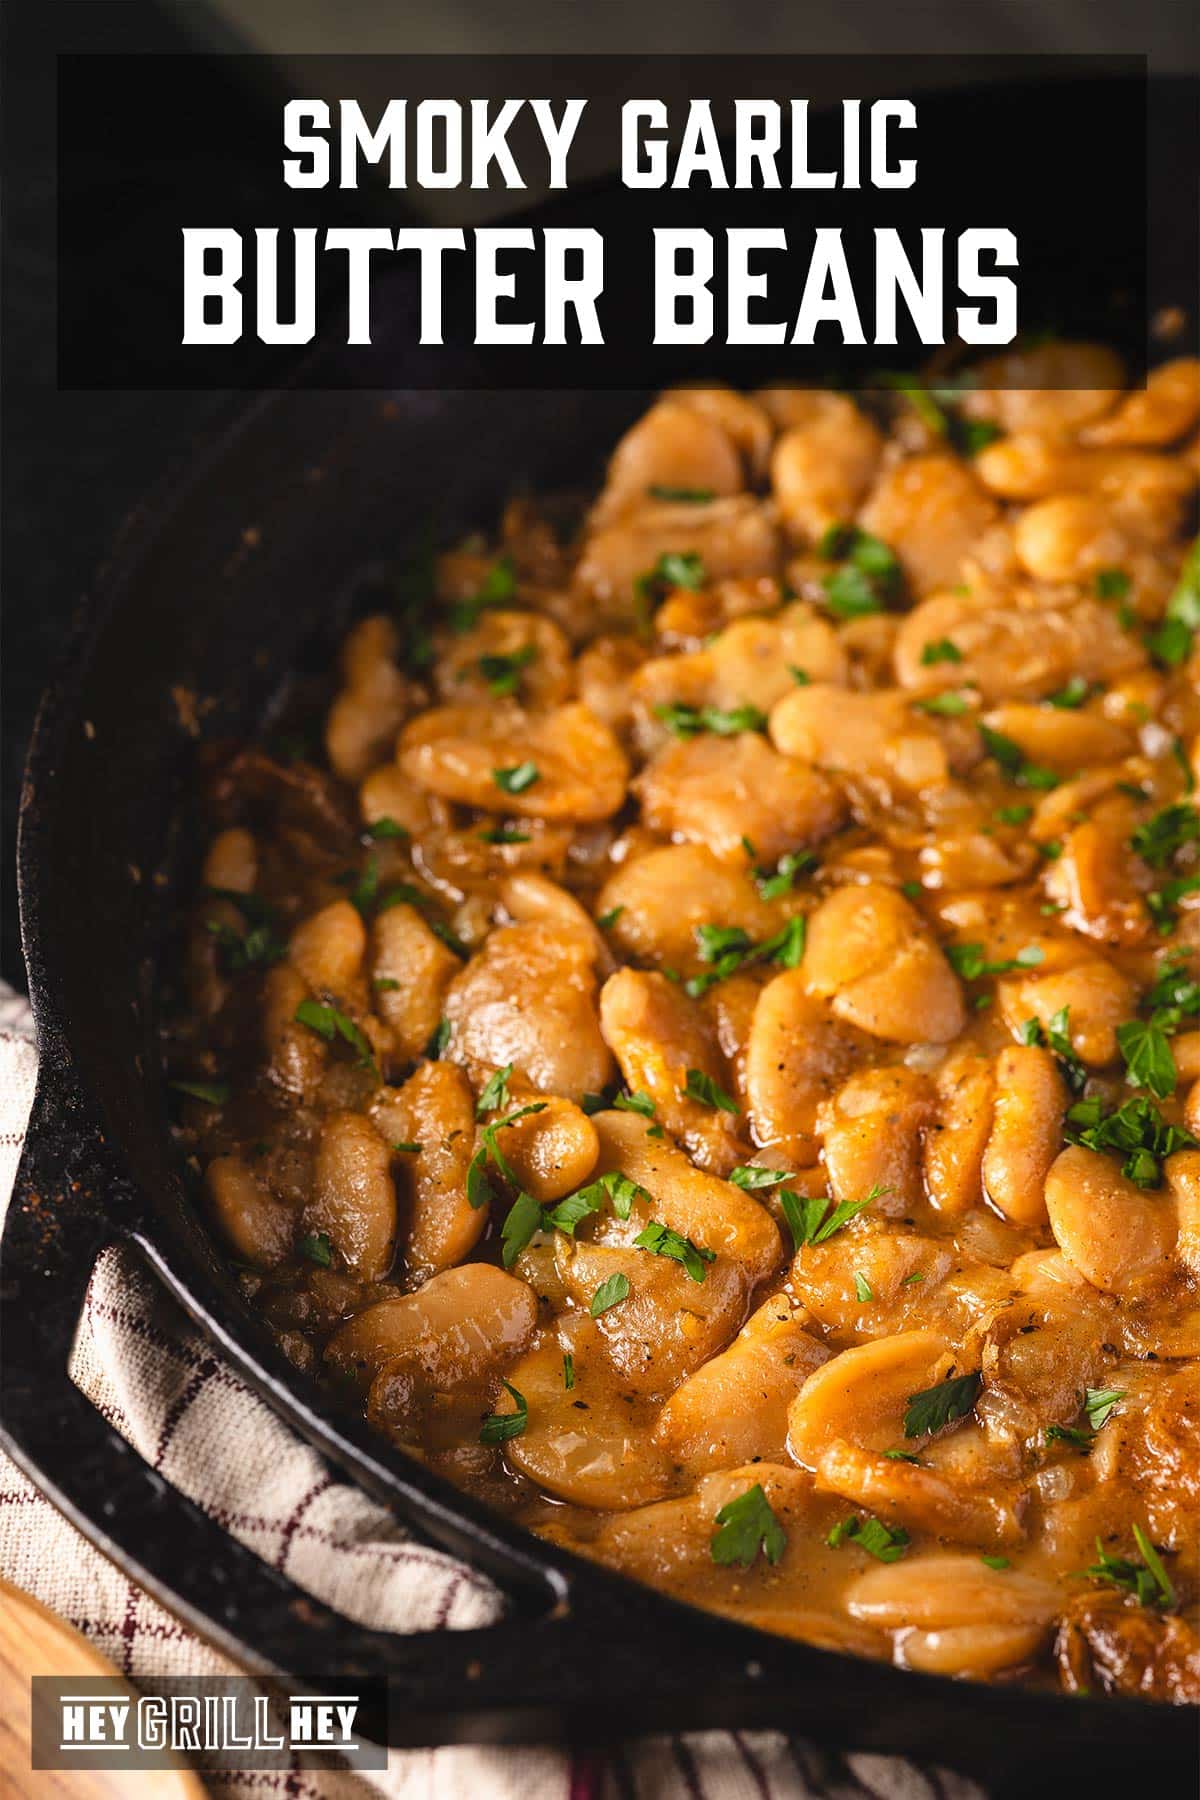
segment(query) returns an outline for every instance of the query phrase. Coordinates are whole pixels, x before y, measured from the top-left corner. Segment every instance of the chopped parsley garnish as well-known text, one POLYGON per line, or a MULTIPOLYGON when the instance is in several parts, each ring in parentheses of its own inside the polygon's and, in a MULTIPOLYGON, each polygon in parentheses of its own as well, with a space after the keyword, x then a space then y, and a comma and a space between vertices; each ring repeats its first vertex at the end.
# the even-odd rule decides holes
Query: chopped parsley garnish
POLYGON ((722 1566, 737 1564, 744 1568, 752 1566, 760 1551, 771 1564, 777 1564, 784 1554, 787 1538, 766 1497, 761 1484, 755 1484, 743 1494, 718 1510, 714 1520, 719 1528, 713 1536, 710 1545, 712 1560, 722 1566))
POLYGON ((1047 1443, 1062 1442, 1086 1453, 1091 1449, 1093 1434, 1081 1428, 1055 1424, 1046 1428, 1044 1435, 1047 1443))
POLYGON ((328 1268, 332 1266, 332 1245, 328 1234, 321 1232, 310 1232, 300 1239, 298 1247, 300 1252, 306 1259, 319 1266, 328 1268))
POLYGON ((739 1105, 711 1076, 701 1070, 688 1068, 685 1085, 681 1092, 681 1096, 723 1112, 737 1114, 741 1111, 739 1105))
POLYGON ((278 962, 286 953, 286 944, 276 931, 270 917, 254 916, 247 903, 251 897, 225 891, 213 891, 215 896, 225 899, 240 907, 247 922, 247 929, 241 933, 225 922, 211 919, 206 921, 206 929, 214 938, 224 957, 227 969, 233 972, 256 966, 265 967, 278 962))
POLYGON ((1122 600, 1128 595, 1131 585, 1131 579, 1126 572, 1118 568, 1111 567, 1098 570, 1094 579, 1094 587, 1097 597, 1106 600, 1122 600))
POLYGON ((625 909, 624 905, 618 905, 613 907, 600 916, 596 921, 597 926, 603 930, 609 930, 615 925, 625 909))
POLYGON ((660 501, 693 504, 706 504, 715 498, 714 490, 703 488, 693 488, 660 484, 651 484, 647 491, 651 497, 660 501))
POLYGON ((867 616, 881 611, 898 590, 901 577, 900 564, 892 550, 879 539, 853 525, 836 524, 827 530, 816 548, 823 560, 840 562, 840 568, 823 578, 827 607, 837 617, 845 619, 867 616))
POLYGON ((973 702, 959 692, 948 690, 935 696, 913 702, 913 710, 935 717, 961 717, 971 709, 973 702))
POLYGON ((480 657, 478 666, 491 694, 496 697, 506 697, 514 694, 518 688, 522 671, 537 658, 536 646, 527 645, 510 654, 485 654, 480 657))
POLYGON ((981 723, 978 728, 985 751, 995 761, 1006 778, 1018 786, 1041 790, 1051 790, 1059 785, 1059 776, 1049 769, 1028 762, 1021 748, 1014 740, 981 723))
POLYGON ((1098 1432, 1112 1415, 1118 1404, 1126 1396, 1127 1390, 1105 1389, 1090 1389, 1085 1390, 1084 1412, 1093 1431, 1098 1432))
POLYGON ((637 577, 633 584, 633 599, 639 631, 644 635, 649 635, 651 610, 654 602, 672 588, 683 588, 694 591, 703 587, 707 579, 704 563, 697 552, 663 552, 653 566, 637 577))
POLYGON ((1076 675, 1071 677, 1062 689, 1046 697, 1046 704, 1060 710, 1076 710, 1084 704, 1092 691, 1092 685, 1082 676, 1076 675))
POLYGON ((1126 1066, 1125 1079, 1130 1087, 1148 1089, 1157 1099, 1166 1099, 1174 1092, 1178 1077, 1172 1049, 1166 1031, 1152 1019, 1148 1021, 1134 1020, 1120 1025, 1116 1032, 1118 1045, 1126 1066))
POLYGON ((476 1210, 495 1201, 496 1195, 487 1171, 489 1159, 503 1177, 514 1186, 518 1185, 515 1172, 499 1147, 498 1133, 523 1118, 545 1110, 546 1102, 536 1102, 522 1107, 485 1127, 481 1135, 481 1142, 468 1167, 466 1182, 466 1196, 471 1207, 476 1210))
POLYGON ((1134 831, 1130 839, 1131 848, 1152 868, 1161 871, 1180 849, 1200 838, 1200 814, 1194 806, 1186 802, 1178 802, 1163 809, 1134 831))
POLYGON ((772 1187, 793 1178, 790 1173, 757 1165, 738 1165, 732 1169, 728 1178, 731 1183, 748 1192, 772 1187))
POLYGON ((772 960, 787 968, 796 968, 802 959, 806 942, 807 922, 805 916, 798 914, 789 919, 781 929, 756 945, 741 927, 696 926, 694 933, 701 961, 711 965, 710 972, 691 977, 684 985, 689 997, 699 998, 711 987, 749 964, 772 960))
POLYGON ((645 1117, 653 1118, 655 1114, 654 1102, 649 1095, 642 1090, 618 1092, 612 1103, 615 1110, 633 1112, 645 1117))
POLYGON ((1164 1120, 1156 1107, 1147 1098, 1133 1098, 1107 1114, 1098 1095, 1079 1101, 1068 1110, 1064 1130, 1067 1141, 1097 1151, 1114 1150, 1123 1154, 1122 1172, 1127 1178, 1143 1189, 1158 1186, 1161 1180, 1161 1162, 1179 1149, 1196 1147, 1197 1141, 1189 1132, 1164 1120))
POLYGON ((356 1052, 356 1066, 368 1068, 374 1073, 378 1072, 370 1042, 356 1023, 347 1015, 335 1006, 307 999, 299 1004, 294 1015, 294 1020, 306 1026, 327 1043, 333 1043, 338 1036, 356 1052))
POLYGON ((900 1461, 916 1466, 922 1466, 921 1460, 917 1455, 899 1448, 889 1448, 881 1453, 886 1459, 900 1461))
POLYGON ((575 1371, 572 1353, 568 1352, 563 1355, 562 1363, 563 1369, 563 1384, 565 1390, 570 1391, 574 1389, 575 1383, 575 1371))
POLYGON ((520 1192, 502 1225, 501 1234, 503 1267, 510 1269, 536 1233, 542 1228, 543 1220, 542 1208, 528 1193, 520 1192))
POLYGON ((516 588, 516 575, 511 559, 505 555, 491 566, 475 594, 457 603, 450 610, 450 625, 455 632, 464 633, 474 628, 482 611, 491 606, 501 604, 514 596, 516 588))
POLYGON ((798 879, 814 870, 819 863, 815 854, 807 851, 785 852, 779 859, 774 870, 753 864, 753 851, 747 846, 752 862, 752 873, 760 895, 765 900, 774 900, 792 891, 798 879))
POLYGON ((425 1056, 430 1060, 436 1061, 442 1057, 449 1043, 452 1032, 451 1022, 448 1018, 443 1017, 439 1022, 426 1047, 425 1056))
POLYGON ((980 1559, 984 1565, 995 1571, 1003 1571, 1012 1567, 1009 1559, 1002 1555, 995 1555, 983 1554, 980 1559))
POLYGON ((592 1298, 589 1309, 591 1316, 596 1318, 627 1299, 631 1291, 629 1279, 624 1273, 618 1271, 606 1278, 597 1288, 592 1298))
POLYGON ((1167 881, 1158 889, 1146 894, 1145 898, 1148 911, 1159 933, 1164 936, 1170 935, 1176 925, 1178 902, 1189 893, 1200 891, 1200 876, 1174 878, 1167 881))
POLYGON ((900 885, 900 892, 911 901, 919 900, 922 896, 924 890, 921 882, 916 880, 905 880, 900 885))
POLYGON ((514 1065, 510 1063, 493 1073, 486 1083, 480 1094, 476 1104, 476 1117, 481 1120, 486 1113, 504 1108, 509 1104, 508 1081, 513 1072, 514 1065))
POLYGON ((1065 1006, 1056 1011, 1044 1026, 1035 1016, 1025 1020, 1017 1033, 1021 1044, 1049 1048, 1057 1058, 1060 1070, 1071 1091, 1077 1094, 1082 1092, 1087 1080, 1086 1070, 1075 1052, 1070 1035, 1069 1008, 1065 1006))
POLYGON ((830 1547, 836 1549, 846 1542, 853 1543, 883 1563, 891 1563, 903 1557, 910 1541, 908 1532, 899 1526, 891 1527, 870 1515, 864 1516, 852 1515, 833 1526, 826 1539, 830 1547))
POLYGON ((957 664, 963 662, 963 653, 948 637, 926 642, 922 650, 920 661, 922 666, 935 666, 942 663, 952 663, 957 664))
POLYGON ((873 1301, 875 1296, 868 1280, 862 1273, 855 1271, 854 1282, 856 1299, 861 1303, 868 1303, 873 1301))
POLYGON ((492 1413, 485 1417, 479 1436, 480 1444, 497 1445, 520 1435, 525 1431, 528 1421, 528 1408, 525 1397, 506 1380, 501 1383, 514 1402, 516 1407, 513 1412, 502 1414, 492 1413))
POLYGON ((1153 1010, 1150 1016, 1168 1032, 1177 1030, 1184 1019, 1200 1016, 1200 983, 1184 973, 1178 957, 1169 957, 1162 963, 1154 983, 1144 997, 1153 1010))
POLYGON ((963 979, 971 981, 987 976, 1001 975, 1015 970, 1036 967, 1044 961, 1045 951, 1037 944, 1024 946, 1014 958, 992 961, 987 960, 983 944, 973 942, 948 946, 944 953, 951 966, 963 979))
POLYGON ((829 1211, 831 1201, 828 1195, 805 1197, 787 1189, 780 1190, 779 1199, 797 1250, 808 1244, 817 1245, 825 1242, 868 1206, 888 1193, 890 1189, 875 1184, 863 1199, 840 1202, 829 1211))
POLYGON ((903 1423, 904 1436, 911 1439, 936 1433, 971 1412, 982 1387, 982 1376, 976 1371, 947 1380, 909 1396, 903 1423))
POLYGON ((496 826, 480 831, 479 836, 483 842, 495 845, 516 845, 529 843, 531 839, 528 833, 510 826, 496 826))
POLYGON ((399 991, 401 984, 395 977, 375 976, 372 980, 372 988, 379 992, 388 992, 399 991))
POLYGON ((691 1280, 698 1284, 706 1280, 706 1264, 715 1261, 716 1252, 699 1245, 658 1221, 651 1221, 634 1240, 635 1247, 643 1249, 652 1254, 670 1259, 680 1263, 691 1280))
POLYGON ((170 1083, 171 1087, 184 1094, 213 1106, 223 1106, 229 1101, 231 1089, 228 1083, 187 1080, 175 1080, 170 1083))
POLYGON ((1118 1590, 1133 1595, 1141 1605, 1168 1608, 1176 1604, 1177 1596, 1156 1549, 1140 1525, 1134 1524, 1133 1535, 1142 1558, 1140 1565, 1130 1558, 1115 1556, 1104 1550, 1100 1537, 1096 1538, 1097 1562, 1084 1570, 1083 1574, 1118 1590))
POLYGON ((540 779, 540 771, 534 762, 527 760, 517 765, 493 770, 493 780, 501 790, 512 795, 519 795, 533 786, 540 779))
POLYGON ((879 384, 903 395, 925 425, 963 455, 971 458, 1003 435, 1002 428, 993 420, 967 417, 958 409, 968 382, 965 378, 956 385, 927 387, 917 374, 884 372, 873 377, 879 384))
POLYGON ((1174 668, 1186 661, 1192 650, 1193 635, 1200 625, 1200 538, 1190 548, 1182 567, 1178 583, 1168 602, 1164 618, 1158 628, 1146 638, 1147 648, 1155 659, 1167 667, 1174 668))
POLYGON ((1034 808, 1029 804, 1015 804, 995 809, 994 816, 997 822, 1007 825, 1019 825, 1027 822, 1032 816, 1034 808))
POLYGON ((411 835, 409 829, 389 816, 385 815, 376 819, 364 828, 366 836, 374 841, 399 840, 407 840, 411 835))
POLYGON ((810 686, 813 678, 805 669, 789 663, 785 666, 798 686, 810 686))
POLYGON ((423 1149, 423 1144, 418 1141, 411 1141, 401 1140, 392 1143, 393 1152, 397 1154, 419 1154, 423 1149))
POLYGON ((722 709, 712 706, 695 706, 684 702, 655 705, 654 712, 672 734, 686 740, 706 732, 724 736, 766 730, 767 716, 757 708, 748 704, 732 709, 722 709))

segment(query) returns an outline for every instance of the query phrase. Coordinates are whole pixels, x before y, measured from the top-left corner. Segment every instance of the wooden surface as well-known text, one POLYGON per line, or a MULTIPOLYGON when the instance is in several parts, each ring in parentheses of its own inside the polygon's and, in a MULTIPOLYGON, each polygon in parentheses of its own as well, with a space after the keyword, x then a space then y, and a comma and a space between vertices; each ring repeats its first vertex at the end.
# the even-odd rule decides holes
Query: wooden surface
POLYGON ((121 1677, 118 1671, 81 1636, 27 1594, 0 1579, 0 1790, 7 1800, 205 1800, 205 1789, 195 1774, 180 1770, 137 1772, 86 1770, 30 1770, 30 1680, 33 1675, 121 1677))

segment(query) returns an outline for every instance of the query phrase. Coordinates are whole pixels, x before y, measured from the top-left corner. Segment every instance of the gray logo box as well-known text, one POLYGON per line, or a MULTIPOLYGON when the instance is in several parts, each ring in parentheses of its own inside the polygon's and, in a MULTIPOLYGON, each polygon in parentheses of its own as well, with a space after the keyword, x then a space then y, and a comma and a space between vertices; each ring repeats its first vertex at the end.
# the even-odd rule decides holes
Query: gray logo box
POLYGON ((324 1693, 293 1691, 285 1684, 247 1676, 165 1676, 139 1686, 120 1678, 32 1677, 32 1769, 154 1770, 186 1766, 198 1772, 335 1767, 380 1770, 387 1768, 387 1749, 364 1736, 364 1721, 386 1719, 387 1691, 383 1682, 364 1684, 354 1690, 343 1684, 324 1693))

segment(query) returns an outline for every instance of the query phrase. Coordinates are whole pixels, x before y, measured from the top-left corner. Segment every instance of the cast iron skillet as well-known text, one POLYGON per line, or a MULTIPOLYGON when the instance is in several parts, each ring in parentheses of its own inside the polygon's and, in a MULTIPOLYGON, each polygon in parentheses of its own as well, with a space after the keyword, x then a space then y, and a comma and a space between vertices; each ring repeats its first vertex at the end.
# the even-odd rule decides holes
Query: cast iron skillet
MULTIPOLYGON (((21 923, 42 1053, 38 1093, 0 1251, 0 1442, 77 1527, 174 1612, 253 1671, 282 1672, 316 1691, 387 1676, 391 1705, 367 1721, 368 1733, 397 1745, 568 1736, 584 1741, 661 1729, 774 1727, 845 1747, 904 1753, 982 1775, 995 1793, 1034 1794, 1055 1770, 1103 1792, 1155 1766, 1194 1767, 1198 1740, 1195 1711, 948 1681, 783 1640, 704 1613, 603 1570, 506 1523, 330 1405, 328 1395, 284 1360, 245 1304, 190 1197, 167 1128, 168 1103, 157 1040, 158 962, 188 846, 186 797, 194 777, 195 722, 179 693, 198 695, 203 738, 253 732, 297 658, 326 656, 346 620, 339 598, 367 559, 399 553, 431 514, 452 534, 488 518, 515 484, 547 489, 586 482, 645 395, 282 392, 256 404, 235 430, 145 508, 96 582, 69 666, 45 696, 30 754, 20 824, 21 923), (509 1598, 507 1616, 491 1629, 397 1636, 363 1627, 330 1611, 234 1541, 130 1449, 69 1381, 65 1365, 95 1254, 115 1239, 132 1244, 246 1380, 342 1471, 426 1538, 487 1571, 509 1598)), ((1158 297, 1191 307, 1195 272, 1185 267, 1158 297)))

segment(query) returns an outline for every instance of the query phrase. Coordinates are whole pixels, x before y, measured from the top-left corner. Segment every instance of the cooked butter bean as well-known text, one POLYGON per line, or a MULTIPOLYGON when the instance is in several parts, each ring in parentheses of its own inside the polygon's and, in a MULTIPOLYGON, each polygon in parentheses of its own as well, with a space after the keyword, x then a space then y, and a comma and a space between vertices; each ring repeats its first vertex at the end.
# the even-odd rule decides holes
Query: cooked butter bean
POLYGON ((344 1112, 331 1115, 322 1125, 315 1162, 313 1193, 305 1212, 306 1228, 329 1236, 334 1248, 356 1275, 371 1281, 385 1276, 393 1256, 397 1221, 395 1189, 391 1174, 391 1150, 368 1119, 358 1113, 344 1112))
POLYGON ((658 973, 622 969, 608 979, 600 997, 601 1032, 617 1059, 628 1090, 648 1094, 657 1117, 673 1137, 681 1141, 701 1165, 723 1176, 742 1158, 744 1148, 736 1117, 686 1095, 689 1069, 697 1069, 727 1091, 730 1080, 712 1023, 698 1002, 690 999, 681 988, 658 973))
POLYGON ((536 1090, 575 1098, 604 1089, 612 1070, 612 1059, 600 1031, 596 1005, 597 985, 592 944, 576 929, 526 923, 493 930, 482 949, 450 983, 443 1009, 451 1028, 448 1053, 456 1061, 493 1070, 511 1063, 536 1090))
POLYGON ((427 712, 411 723, 401 737, 398 753, 401 771, 420 788, 447 799, 496 813, 585 821, 608 818, 623 803, 629 765, 610 730, 584 706, 574 702, 543 714, 527 713, 514 702, 495 702, 488 712, 466 706, 447 706, 427 712), (516 789, 497 774, 532 765, 536 778, 516 789))
POLYGON ((372 1105, 371 1117, 378 1132, 393 1150, 396 1171, 409 1198, 401 1251, 408 1271, 416 1282, 465 1260, 478 1241, 488 1220, 487 1208, 471 1208, 466 1196, 467 1170, 475 1149, 475 1099, 463 1072, 450 1062, 424 1062, 399 1090, 382 1089, 372 1105), (399 1144, 419 1146, 416 1150, 395 1151, 399 1144))
POLYGON ((891 888, 872 884, 837 889, 810 918, 804 969, 809 991, 830 1001, 835 1016, 876 1037, 899 1043, 947 1042, 962 1029, 964 1018, 962 995, 955 975, 914 908, 891 888))
POLYGON ((1177 1234, 1175 1209, 1170 1196, 1140 1188, 1123 1176, 1117 1163, 1111 1156, 1072 1146, 1061 1153, 1050 1167, 1045 1186, 1045 1202, 1054 1238, 1070 1263, 1095 1287, 1111 1293, 1136 1292, 1163 1281, 1170 1274, 1170 1261, 1177 1234))
POLYGON ((431 1279, 417 1293, 384 1299, 357 1314, 334 1335, 325 1354, 335 1372, 364 1385, 396 1358, 410 1362, 435 1394, 482 1381, 519 1354, 532 1338, 537 1316, 536 1298, 524 1283, 491 1265, 475 1263, 444 1271, 431 1279))
POLYGON ((707 734, 663 748, 634 784, 647 825, 675 838, 704 843, 721 859, 742 859, 747 837, 763 860, 773 864, 782 854, 816 844, 836 830, 845 808, 832 785, 805 763, 776 753, 758 733, 745 732, 729 740, 707 734))
POLYGON ((302 922, 293 933, 289 948, 290 960, 309 987, 319 994, 327 993, 342 998, 350 994, 360 978, 366 949, 366 929, 360 913, 349 901, 341 900, 332 903, 302 922))
POLYGON ((983 1184, 989 1199, 1007 1219, 1021 1225, 1036 1226, 1045 1216, 1045 1190, 1047 1174, 1061 1144, 1063 1119, 1067 1102, 1065 1089, 1051 1052, 1032 1046, 1012 1045, 1002 1050, 996 1060, 994 1115, 982 1162, 983 1184))
POLYGON ((462 970, 462 960, 437 937, 416 909, 407 903, 389 907, 378 915, 371 930, 373 1008, 392 1030, 396 1054, 403 1060, 413 1060, 422 1053, 437 1028, 449 982, 462 970))
POLYGON ((217 1224, 237 1257, 259 1268, 272 1268, 285 1259, 295 1236, 296 1216, 294 1210, 275 1196, 247 1163, 238 1156, 219 1156, 210 1161, 204 1177, 217 1224))
POLYGON ((756 1143, 782 1159, 807 1165, 816 1159, 818 1111, 864 1052, 863 1040, 831 1016, 828 1006, 808 993, 804 969, 784 970, 762 989, 755 1004, 746 1052, 745 1081, 748 1108, 756 1143))
POLYGON ((799 542, 816 542, 830 525, 854 518, 869 488, 881 458, 882 442, 877 426, 849 399, 832 393, 807 396, 812 405, 809 417, 792 423, 777 441, 771 459, 772 486, 789 533, 799 542))

